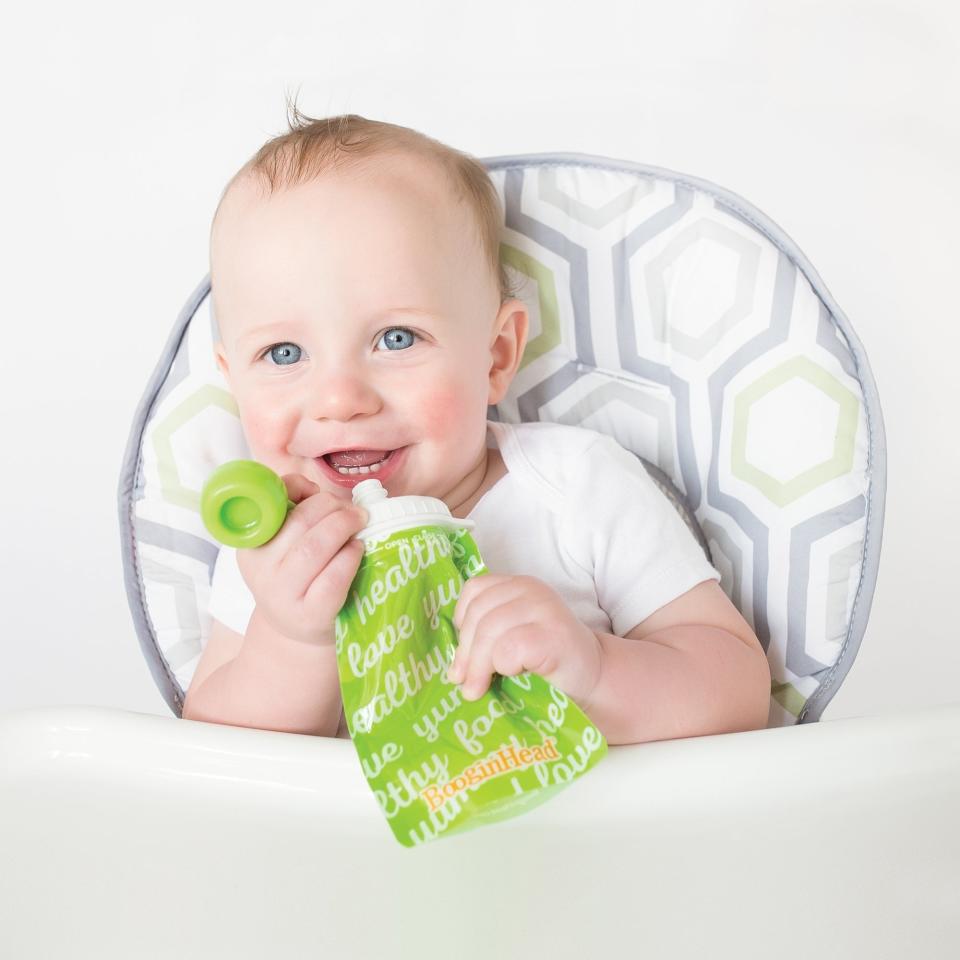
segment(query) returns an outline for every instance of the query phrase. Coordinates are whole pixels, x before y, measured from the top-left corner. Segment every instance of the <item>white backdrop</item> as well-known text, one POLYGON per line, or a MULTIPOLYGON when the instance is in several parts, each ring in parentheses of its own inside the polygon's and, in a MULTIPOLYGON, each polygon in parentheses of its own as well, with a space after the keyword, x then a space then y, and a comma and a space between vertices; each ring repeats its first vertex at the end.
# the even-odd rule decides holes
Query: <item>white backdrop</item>
POLYGON ((116 502, 118 472, 134 410, 183 301, 207 272, 208 226, 224 183, 264 140, 285 130, 284 92, 299 90, 299 107, 313 117, 349 111, 410 126, 478 156, 554 150, 586 152, 643 162, 711 180, 744 196, 780 225, 808 256, 864 343, 880 391, 889 448, 889 483, 880 575, 868 630, 855 665, 824 718, 879 714, 917 705, 958 701, 957 560, 957 360, 960 344, 955 278, 960 247, 960 12, 945 0, 759 0, 567 3, 490 0, 480 6, 437 1, 365 3, 168 3, 50 3, 6 14, 0 45, 0 104, 6 136, 0 153, 3 335, 0 366, 2 548, 0 554, 0 711, 34 705, 93 704, 167 715, 139 650, 122 581, 116 502))

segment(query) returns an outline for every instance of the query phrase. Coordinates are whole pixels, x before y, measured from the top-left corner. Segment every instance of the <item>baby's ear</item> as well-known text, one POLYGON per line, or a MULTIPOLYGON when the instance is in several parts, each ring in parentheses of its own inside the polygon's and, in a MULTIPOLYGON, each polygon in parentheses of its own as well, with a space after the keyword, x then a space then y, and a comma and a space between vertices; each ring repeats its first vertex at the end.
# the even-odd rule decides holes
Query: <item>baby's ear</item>
POLYGON ((526 344, 529 321, 528 313, 525 303, 518 299, 511 299, 502 304, 493 328, 498 332, 491 347, 491 366, 489 372, 489 388, 488 404, 492 405, 498 403, 506 393, 520 365, 526 344))

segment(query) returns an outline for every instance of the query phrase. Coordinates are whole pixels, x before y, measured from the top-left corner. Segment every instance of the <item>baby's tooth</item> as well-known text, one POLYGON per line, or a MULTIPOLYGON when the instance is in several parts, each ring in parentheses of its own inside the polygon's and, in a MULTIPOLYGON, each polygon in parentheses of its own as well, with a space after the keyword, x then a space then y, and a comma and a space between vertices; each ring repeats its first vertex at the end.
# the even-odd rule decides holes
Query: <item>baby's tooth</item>
POLYGON ((378 472, 385 461, 381 461, 370 465, 355 467, 338 467, 334 468, 343 475, 363 473, 365 474, 378 472))

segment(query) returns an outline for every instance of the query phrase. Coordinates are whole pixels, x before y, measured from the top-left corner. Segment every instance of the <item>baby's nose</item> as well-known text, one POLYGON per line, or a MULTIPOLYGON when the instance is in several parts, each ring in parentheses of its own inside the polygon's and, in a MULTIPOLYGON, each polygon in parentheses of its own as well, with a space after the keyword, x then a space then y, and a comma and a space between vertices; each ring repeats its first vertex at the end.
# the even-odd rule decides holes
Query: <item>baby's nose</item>
POLYGON ((324 375, 318 376, 311 385, 308 403, 310 416, 314 419, 321 419, 345 421, 359 415, 369 415, 378 411, 381 405, 381 400, 379 392, 369 378, 347 371, 329 371, 324 375))

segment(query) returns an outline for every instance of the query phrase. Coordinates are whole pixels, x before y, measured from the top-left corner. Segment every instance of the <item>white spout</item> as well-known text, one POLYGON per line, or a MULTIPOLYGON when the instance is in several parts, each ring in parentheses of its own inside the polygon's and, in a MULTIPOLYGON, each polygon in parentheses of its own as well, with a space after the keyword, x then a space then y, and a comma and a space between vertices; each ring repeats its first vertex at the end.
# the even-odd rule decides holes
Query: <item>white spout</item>
POLYGON ((362 506, 367 508, 372 504, 388 498, 387 492, 379 480, 373 478, 362 481, 352 488, 352 498, 353 504, 362 506))

